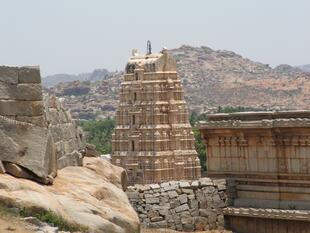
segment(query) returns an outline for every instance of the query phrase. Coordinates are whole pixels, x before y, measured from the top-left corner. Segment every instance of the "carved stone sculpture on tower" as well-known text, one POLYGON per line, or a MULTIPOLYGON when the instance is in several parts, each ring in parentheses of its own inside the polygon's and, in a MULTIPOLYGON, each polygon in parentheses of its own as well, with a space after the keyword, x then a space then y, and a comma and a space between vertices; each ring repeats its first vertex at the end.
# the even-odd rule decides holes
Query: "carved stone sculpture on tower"
POLYGON ((176 70, 176 65, 175 61, 165 48, 161 53, 140 55, 135 51, 127 63, 123 83, 122 81, 120 92, 120 101, 116 116, 117 126, 114 134, 112 138, 112 163, 127 169, 130 184, 139 183, 148 183, 159 182, 178 179, 192 179, 200 177, 200 162, 195 149, 193 132, 189 123, 188 115, 188 111, 184 97, 184 92, 176 70))

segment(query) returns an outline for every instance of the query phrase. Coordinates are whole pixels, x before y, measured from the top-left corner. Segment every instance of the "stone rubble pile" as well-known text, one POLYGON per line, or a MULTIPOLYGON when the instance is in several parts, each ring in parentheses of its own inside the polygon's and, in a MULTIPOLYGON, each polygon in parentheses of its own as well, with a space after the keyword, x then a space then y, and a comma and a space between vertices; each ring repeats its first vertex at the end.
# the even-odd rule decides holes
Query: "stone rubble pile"
POLYGON ((141 224, 147 227, 156 228, 168 228, 180 231, 209 230, 216 229, 223 229, 224 225, 223 209, 227 206, 226 186, 226 182, 224 179, 216 180, 212 180, 209 178, 200 178, 199 180, 189 181, 172 181, 158 184, 138 185, 128 187, 127 194, 130 202, 138 214, 141 224))

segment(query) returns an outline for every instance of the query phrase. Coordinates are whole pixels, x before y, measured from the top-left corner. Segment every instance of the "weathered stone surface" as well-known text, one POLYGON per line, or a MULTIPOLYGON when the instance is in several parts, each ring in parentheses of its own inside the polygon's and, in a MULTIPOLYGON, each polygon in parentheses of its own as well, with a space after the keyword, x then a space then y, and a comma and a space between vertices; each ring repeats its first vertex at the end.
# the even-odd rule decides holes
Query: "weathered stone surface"
POLYGON ((201 216, 195 218, 195 229, 199 231, 208 230, 208 219, 204 217, 199 217, 201 216))
POLYGON ((18 77, 18 82, 21 83, 41 83, 41 80, 40 71, 39 67, 31 66, 26 66, 28 67, 23 67, 19 68, 18 77))
POLYGON ((187 202, 188 199, 186 194, 183 194, 179 196, 178 199, 180 202, 180 204, 188 203, 187 202))
MULTIPOLYGON (((199 182, 193 181, 195 188, 180 188, 181 182, 170 181, 159 184, 140 185, 130 186, 127 192, 129 200, 136 211, 139 215, 140 221, 143 225, 159 228, 159 225, 151 224, 157 221, 161 222, 162 226, 167 223, 167 227, 171 229, 176 229, 185 231, 204 230, 211 228, 223 229, 224 225, 223 208, 226 207, 225 201, 227 197, 225 192, 219 190, 220 185, 227 185, 222 181, 213 182, 211 179, 203 179, 203 186, 199 186, 199 182), (207 219, 212 215, 210 222, 207 219), (149 187, 155 187, 154 191, 149 187), (159 204, 157 199, 157 198, 159 198, 159 204)), ((188 185, 183 182, 183 186, 188 187, 188 185)))
POLYGON ((210 178, 200 178, 199 181, 201 187, 209 186, 213 186, 213 183, 210 178))
MULTIPOLYGON (((17 84, 18 82, 18 67, 14 67, 0 66, 0 82, 13 84, 17 84)), ((0 84, 0 85, 4 85, 2 84, 0 84)))
POLYGON ((181 205, 175 208, 176 213, 178 213, 182 211, 188 210, 189 208, 187 204, 182 204, 184 205, 181 205))
POLYGON ((179 182, 180 189, 181 188, 190 188, 191 187, 189 182, 185 181, 183 181, 179 182))
POLYGON ((149 227, 150 226, 152 228, 166 228, 167 226, 167 222, 165 221, 162 221, 158 222, 154 222, 150 223, 149 227))
POLYGON ((40 83, 35 84, 29 83, 31 84, 26 83, 28 84, 18 84, 17 87, 16 100, 23 100, 36 101, 41 100, 43 99, 42 92, 42 88, 40 83))
POLYGON ((163 191, 170 191, 178 189, 178 187, 179 187, 177 183, 171 183, 173 184, 169 184, 169 186, 167 186, 163 187, 163 191))
POLYGON ((2 82, 0 86, 0 99, 3 100, 18 100, 33 101, 37 101, 42 100, 42 89, 41 84, 14 84, 2 82))
POLYGON ((199 209, 199 215, 203 217, 209 217, 214 214, 214 211, 210 209, 199 209))
POLYGON ((152 217, 151 220, 150 218, 151 222, 156 222, 164 220, 163 219, 163 217, 161 216, 154 216, 156 217, 152 217))
MULTIPOLYGON (((5 203, 11 206, 22 208, 42 209, 51 211, 56 214, 61 216, 70 223, 75 223, 89 227, 90 232, 133 233, 139 232, 139 220, 137 215, 131 207, 125 194, 121 189, 113 184, 109 180, 112 173, 118 173, 119 168, 114 169, 113 165, 100 166, 107 162, 97 158, 87 158, 88 167, 67 167, 58 171, 58 175, 51 186, 43 186, 31 181, 22 179, 17 179, 11 176, 4 174, 0 174, 0 199, 5 203), (106 171, 109 166, 110 170, 106 171), (103 173, 107 173, 106 177, 103 173), (91 169, 96 166, 96 169, 91 169)), ((120 177, 120 174, 114 174, 115 177, 120 177)), ((120 184, 121 180, 116 182, 120 184)))
POLYGON ((159 211, 159 214, 163 216, 168 216, 169 214, 169 207, 165 207, 163 205, 159 211))
POLYGON ((41 101, 26 101, 8 100, 0 100, 0 111, 1 115, 8 116, 17 116, 15 115, 24 116, 39 116, 43 115, 43 102, 41 101))
POLYGON ((195 189, 199 188, 199 181, 197 180, 195 180, 191 182, 191 188, 195 189))
POLYGON ((53 141, 48 129, 25 123, 19 122, 2 117, 0 117, 0 145, 1 153, 0 160, 9 162, 17 164, 23 167, 28 169, 32 172, 39 177, 46 178, 51 174, 56 175, 56 160, 53 141))
POLYGON ((146 198, 146 203, 149 204, 159 204, 159 198, 146 198))
POLYGON ((108 162, 102 159, 98 158, 90 158, 84 157, 83 160, 83 167, 87 168, 95 172, 106 179, 111 183, 124 191, 128 190, 127 189, 128 179, 127 173, 123 168, 116 166, 115 166, 108 162))
POLYGON ((160 185, 156 184, 151 184, 148 186, 152 189, 159 189, 160 187, 160 185))
POLYGON ((185 189, 181 189, 181 192, 188 195, 193 195, 194 193, 195 192, 191 189, 189 189, 183 188, 185 189))
POLYGON ((189 203, 191 209, 198 209, 199 206, 198 201, 199 200, 194 199, 192 200, 190 200, 189 203))
MULTIPOLYGON (((58 169, 63 168, 67 166, 81 166, 83 157, 87 149, 85 150, 86 145, 84 136, 80 129, 72 119, 69 113, 68 114, 59 101, 55 96, 45 96, 44 101, 45 117, 47 122, 55 144, 56 149, 58 169)), ((95 154, 95 151, 91 152, 95 154)))
POLYGON ((178 197, 178 195, 176 191, 168 191, 168 194, 169 198, 173 198, 178 197))
POLYGON ((6 172, 2 161, 0 159, 0 174, 4 174, 6 172))
POLYGON ((18 121, 25 122, 39 126, 46 127, 47 127, 47 123, 44 117, 45 116, 17 116, 14 118, 18 121))
POLYGON ((86 147, 85 156, 88 157, 99 157, 100 155, 101 154, 97 151, 96 150, 96 146, 92 144, 86 143, 86 147))
POLYGON ((139 199, 139 193, 134 191, 132 192, 131 191, 127 192, 127 194, 128 198, 132 200, 133 199, 139 199))
POLYGON ((60 169, 61 169, 68 166, 80 166, 82 165, 82 161, 83 157, 78 151, 74 151, 70 153, 68 153, 64 156, 61 157, 57 159, 57 168, 60 169))

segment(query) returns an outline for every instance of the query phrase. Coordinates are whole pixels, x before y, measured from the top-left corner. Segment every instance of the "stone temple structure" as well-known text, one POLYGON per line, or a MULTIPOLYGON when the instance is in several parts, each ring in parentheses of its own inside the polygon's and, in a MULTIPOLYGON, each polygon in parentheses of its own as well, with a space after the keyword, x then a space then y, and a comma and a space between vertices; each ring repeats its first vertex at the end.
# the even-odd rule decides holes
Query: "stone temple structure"
POLYGON ((208 121, 199 123, 201 134, 206 147, 208 177, 226 178, 230 186, 229 191, 231 199, 230 207, 224 213, 227 223, 234 232, 246 233, 251 232, 271 232, 280 233, 285 232, 289 233, 310 232, 310 110, 298 110, 296 111, 270 112, 255 112, 208 115, 208 121))
POLYGON ((124 80, 121 85, 119 107, 116 113, 117 126, 112 139, 112 163, 127 169, 130 184, 139 183, 150 183, 181 179, 191 179, 200 177, 200 162, 195 149, 193 132, 189 123, 188 112, 181 83, 176 70, 176 65, 175 61, 165 48, 159 53, 153 53, 149 50, 148 54, 144 55, 139 55, 136 50, 133 50, 133 55, 129 60, 126 66, 124 80))

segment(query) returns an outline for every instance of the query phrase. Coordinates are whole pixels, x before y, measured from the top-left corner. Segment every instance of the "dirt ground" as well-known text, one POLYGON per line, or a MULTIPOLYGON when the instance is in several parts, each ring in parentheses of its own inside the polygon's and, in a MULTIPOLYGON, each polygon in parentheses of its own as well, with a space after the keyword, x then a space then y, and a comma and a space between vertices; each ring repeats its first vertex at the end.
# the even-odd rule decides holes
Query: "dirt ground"
MULTIPOLYGON (((0 233, 32 233, 35 232, 31 229, 34 227, 25 222, 15 217, 11 216, 1 215, 0 213, 0 233)), ((141 228, 141 233, 180 233, 180 232, 169 229, 153 229, 141 228)), ((213 231, 193 232, 196 233, 231 233, 231 231, 221 230, 211 230, 213 231)))
POLYGON ((17 218, 10 216, 4 216, 0 215, 0 233, 33 233, 33 231, 28 229, 30 228, 29 225, 21 220, 20 220, 17 218))
MULTIPOLYGON (((153 229, 141 228, 141 233, 180 233, 180 232, 169 229, 153 229)), ((232 233, 231 231, 221 230, 212 230, 210 231, 200 231, 199 232, 197 231, 193 233, 232 233)))

